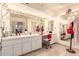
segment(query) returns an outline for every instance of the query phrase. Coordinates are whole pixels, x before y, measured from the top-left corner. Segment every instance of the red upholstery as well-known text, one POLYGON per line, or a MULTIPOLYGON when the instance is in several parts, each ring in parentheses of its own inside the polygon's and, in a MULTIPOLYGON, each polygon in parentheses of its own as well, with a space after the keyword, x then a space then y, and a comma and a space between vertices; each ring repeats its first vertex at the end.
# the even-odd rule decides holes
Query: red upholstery
POLYGON ((51 40, 52 36, 52 34, 48 34, 48 40, 51 40))

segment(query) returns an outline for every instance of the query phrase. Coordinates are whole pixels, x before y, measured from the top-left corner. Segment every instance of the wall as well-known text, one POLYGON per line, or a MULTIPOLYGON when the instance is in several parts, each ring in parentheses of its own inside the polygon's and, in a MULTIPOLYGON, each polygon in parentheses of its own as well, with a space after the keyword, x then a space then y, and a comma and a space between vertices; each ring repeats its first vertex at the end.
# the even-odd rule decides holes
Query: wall
POLYGON ((58 42, 62 44, 63 44, 67 45, 68 43, 69 42, 62 41, 60 38, 60 32, 61 28, 60 30, 60 24, 67 24, 67 21, 63 20, 61 19, 63 18, 57 17, 55 18, 53 19, 55 19, 54 22, 54 28, 52 29, 54 29, 53 33, 55 34, 56 40, 58 42))
POLYGON ((60 39, 60 31, 59 26, 60 28, 59 24, 60 23, 56 21, 58 20, 54 20, 54 31, 52 32, 56 35, 56 39, 58 43, 60 39))
POLYGON ((75 44, 77 49, 79 49, 79 33, 78 35, 79 31, 79 17, 77 16, 75 21, 74 22, 75 27, 74 25, 75 35, 75 44))
POLYGON ((6 28, 4 29, 9 32, 10 30, 11 32, 11 30, 10 26, 11 28, 10 23, 10 13, 9 13, 5 15, 3 19, 4 19, 4 25, 2 25, 6 28))

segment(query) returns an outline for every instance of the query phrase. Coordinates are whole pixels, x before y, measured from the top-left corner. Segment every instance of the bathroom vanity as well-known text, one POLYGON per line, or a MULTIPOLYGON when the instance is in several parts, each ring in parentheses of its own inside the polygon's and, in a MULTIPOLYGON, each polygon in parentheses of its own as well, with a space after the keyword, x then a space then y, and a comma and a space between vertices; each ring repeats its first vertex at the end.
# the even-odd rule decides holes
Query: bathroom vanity
POLYGON ((25 35, 17 36, 13 36, 2 38, 2 45, 1 43, 2 48, 0 50, 0 55, 3 56, 15 56, 22 55, 35 50, 42 48, 42 36, 37 34, 32 34, 30 35, 25 35))

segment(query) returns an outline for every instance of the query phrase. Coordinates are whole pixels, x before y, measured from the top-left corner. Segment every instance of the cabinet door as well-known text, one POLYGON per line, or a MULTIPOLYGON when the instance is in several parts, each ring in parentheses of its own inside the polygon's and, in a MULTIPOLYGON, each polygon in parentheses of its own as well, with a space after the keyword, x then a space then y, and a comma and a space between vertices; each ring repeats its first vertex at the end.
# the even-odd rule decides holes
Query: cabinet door
POLYGON ((16 56, 23 54, 22 53, 22 44, 17 44, 15 45, 14 46, 14 54, 13 52, 14 56, 16 56))
POLYGON ((37 49, 42 48, 42 38, 41 37, 37 37, 36 42, 36 47, 37 49))
POLYGON ((2 51, 0 51, 0 56, 2 56, 2 51))
POLYGON ((14 41, 14 46, 13 44, 14 50, 14 56, 21 55, 22 53, 22 40, 24 39, 20 38, 16 38, 14 41))
POLYGON ((13 56, 13 47, 11 46, 5 46, 7 47, 2 47, 2 56, 13 56))
POLYGON ((31 50, 31 42, 30 38, 25 38, 27 39, 23 39, 23 54, 26 53, 30 52, 31 50))
POLYGON ((31 38, 32 42, 32 50, 33 50, 37 49, 36 44, 37 46, 37 43, 36 40, 37 42, 36 38, 32 37, 34 38, 31 38))
POLYGON ((32 43, 32 50, 34 50, 38 49, 42 47, 42 41, 41 37, 33 37, 32 39, 31 37, 32 43))

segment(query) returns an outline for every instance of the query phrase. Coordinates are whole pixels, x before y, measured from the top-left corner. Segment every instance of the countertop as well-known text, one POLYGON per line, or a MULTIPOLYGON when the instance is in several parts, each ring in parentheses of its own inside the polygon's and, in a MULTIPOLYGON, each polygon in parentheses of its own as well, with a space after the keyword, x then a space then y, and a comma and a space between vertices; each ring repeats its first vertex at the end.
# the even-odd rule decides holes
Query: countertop
POLYGON ((30 34, 32 35, 29 34, 27 35, 26 35, 14 36, 3 37, 2 40, 2 41, 7 40, 11 40, 20 38, 29 37, 40 36, 42 35, 36 34, 30 34))

